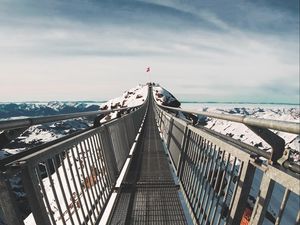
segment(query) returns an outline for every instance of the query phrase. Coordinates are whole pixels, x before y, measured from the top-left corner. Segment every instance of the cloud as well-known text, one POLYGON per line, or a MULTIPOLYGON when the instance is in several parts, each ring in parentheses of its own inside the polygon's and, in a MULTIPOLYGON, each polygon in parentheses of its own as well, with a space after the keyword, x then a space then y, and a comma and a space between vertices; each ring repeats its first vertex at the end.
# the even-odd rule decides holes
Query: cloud
POLYGON ((205 1, 82 1, 27 1, 26 4, 15 0, 7 1, 2 0, 0 11, 0 79, 7 81, 0 86, 0 100, 27 98, 32 100, 37 99, 97 99, 117 96, 126 87, 130 88, 138 83, 147 81, 147 77, 143 73, 145 65, 150 65, 153 69, 153 78, 177 94, 197 98, 221 99, 230 101, 240 95, 245 101, 256 98, 258 90, 264 96, 272 96, 273 100, 280 99, 290 102, 290 97, 297 99, 297 85, 299 81, 299 41, 299 16, 294 9, 297 2, 291 0, 287 7, 278 2, 273 6, 269 1, 255 2, 235 1, 231 0, 211 2, 205 1), (8 96, 7 92, 16 88, 24 91, 21 97, 18 91, 8 96), (51 96, 48 90, 55 86, 57 91, 51 96), (283 90, 295 90, 290 92, 276 91, 281 85, 283 90), (75 88, 85 90, 74 93, 75 88), (97 90, 102 90, 101 98, 97 90))

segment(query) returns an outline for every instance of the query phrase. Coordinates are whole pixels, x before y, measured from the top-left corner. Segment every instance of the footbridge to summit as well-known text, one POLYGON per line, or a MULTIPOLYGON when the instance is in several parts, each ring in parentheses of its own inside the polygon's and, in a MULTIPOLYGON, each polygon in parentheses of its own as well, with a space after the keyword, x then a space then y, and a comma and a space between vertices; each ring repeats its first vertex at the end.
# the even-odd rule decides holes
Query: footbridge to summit
MULTIPOLYGON (((116 225, 127 224, 147 225, 156 224, 195 224, 199 225, 228 224, 234 225, 247 224, 300 224, 300 165, 291 161, 289 149, 285 149, 285 142, 274 131, 281 131, 300 135, 300 124, 296 123, 205 112, 194 112, 157 104, 153 96, 152 85, 149 84, 148 98, 140 106, 110 110, 13 120, 0 121, 0 129, 6 138, 13 138, 32 125, 89 116, 94 117, 113 112, 118 110, 118 118, 103 124, 95 123, 93 127, 30 149, 1 160, 0 187, 0 224, 15 225, 85 225, 108 224, 116 225), (191 115, 199 115, 241 123, 245 125, 269 144, 272 150, 268 152, 208 129, 187 119, 191 115)), ((1 142, 5 142, 5 138, 1 138, 1 142)))

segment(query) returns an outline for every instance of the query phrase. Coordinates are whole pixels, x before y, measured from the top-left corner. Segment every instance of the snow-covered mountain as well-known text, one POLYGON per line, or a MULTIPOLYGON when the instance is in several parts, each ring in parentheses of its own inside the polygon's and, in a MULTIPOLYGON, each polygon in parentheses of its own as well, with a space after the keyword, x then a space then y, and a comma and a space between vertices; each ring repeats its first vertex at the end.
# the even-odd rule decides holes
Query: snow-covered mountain
MULTIPOLYGON (((263 105, 249 106, 245 105, 241 107, 236 107, 232 105, 221 104, 218 106, 211 107, 204 104, 195 108, 195 105, 193 111, 202 111, 220 113, 230 114, 252 116, 250 117, 269 119, 296 122, 300 122, 300 112, 299 107, 283 107, 279 105, 275 108, 274 104, 272 107, 263 107, 263 105)), ((246 143, 268 151, 271 149, 269 145, 243 124, 223 120, 205 117, 206 116, 198 116, 198 122, 208 128, 246 143)), ((158 85, 153 87, 153 94, 155 99, 158 104, 176 107, 180 107, 185 108, 170 92, 158 85)), ((285 140, 286 146, 296 151, 293 157, 296 161, 300 161, 299 153, 300 149, 299 145, 300 141, 299 135, 277 131, 273 131, 285 140)), ((192 115, 183 114, 178 114, 186 119, 190 119, 192 115)))
POLYGON ((23 117, 42 116, 55 115, 60 114, 80 112, 91 111, 98 110, 101 102, 64 102, 53 101, 49 102, 42 102, 30 103, 32 102, 24 103, 25 102, 19 103, 0 103, 0 120, 2 120, 14 117, 23 117))
POLYGON ((28 129, 23 132, 20 136, 13 140, 8 144, 0 150, 0 159, 10 155, 15 154, 26 149, 31 148, 67 135, 79 130, 85 129, 93 125, 92 120, 79 118, 65 121, 60 121, 53 123, 42 124, 29 127, 28 129))
MULTIPOLYGON (((139 85, 126 91, 119 97, 110 100, 106 102, 60 102, 34 103, 10 103, 0 104, 0 120, 6 119, 10 117, 17 118, 31 116, 40 116, 53 115, 65 113, 81 112, 95 110, 105 110, 137 106, 143 103, 147 97, 148 89, 148 85, 139 85)), ((93 118, 80 118, 71 120, 33 126, 26 130, 16 139, 0 150, 0 159, 8 155, 17 153, 31 147, 41 144, 86 128, 93 125, 93 118)), ((269 108, 262 105, 251 107, 246 105, 236 107, 225 104, 213 107, 207 106, 200 106, 195 110, 202 111, 252 116, 254 117, 287 121, 299 122, 300 118, 300 113, 299 108, 293 107, 288 108, 279 106, 277 107, 273 106, 269 108)), ((196 117, 196 119, 209 128, 233 138, 268 151, 270 150, 270 146, 244 125, 237 123, 205 117, 196 117)), ((168 91, 158 84, 153 83, 153 95, 155 100, 158 104, 176 107, 181 107, 182 104, 168 91)), ((300 139, 298 135, 275 131, 280 136, 286 141, 286 147, 290 147, 298 152, 300 151, 299 146, 300 139)), ((117 111, 99 118, 101 123, 108 121, 117 117, 117 111)), ((181 116, 187 119, 191 119, 191 115, 181 114, 181 116)), ((295 154, 293 158, 297 161, 300 161, 299 154, 295 154)))
MULTIPOLYGON (((92 110, 105 110, 137 106, 141 104, 146 100, 148 92, 148 85, 137 85, 139 86, 126 91, 119 97, 115 98, 103 103, 89 103, 75 102, 71 103, 61 102, 37 103, 14 103, 0 104, 0 118, 16 117, 23 116, 35 116, 52 115, 65 113, 91 111, 92 110)), ((93 118, 89 119, 81 118, 64 121, 40 125, 33 126, 25 131, 16 139, 0 150, 0 158, 12 154, 14 154, 29 148, 55 139, 71 133, 78 130, 84 129, 93 125, 93 118)), ((203 106, 197 108, 197 110, 224 113, 253 116, 255 117, 298 122, 300 117, 299 108, 286 108, 274 107, 269 109, 261 106, 257 107, 230 107, 226 106, 210 107, 203 106)), ((205 124, 205 126, 221 133, 255 146, 259 147, 268 151, 271 147, 242 124, 236 123, 204 117, 196 117, 201 124, 205 124)), ((168 106, 185 108, 169 91, 157 84, 153 84, 153 94, 155 101, 159 104, 168 106)), ((29 210, 26 207, 26 198, 21 183, 20 178, 16 176, 11 182, 17 195, 23 211, 29 210)), ((298 150, 293 157, 299 161, 299 136, 280 132, 276 132, 285 139, 287 146, 293 149, 298 150)), ((101 122, 108 121, 117 117, 117 113, 115 112, 100 118, 101 122)), ((26 224, 30 225, 35 224, 31 214, 26 220, 26 224)), ((55 206, 54 198, 50 196, 51 205, 55 206)), ((186 119, 190 119, 191 115, 181 114, 186 119)), ((45 179, 46 184, 49 182, 45 179)))
MULTIPOLYGON (((250 116, 260 118, 296 122, 300 123, 300 114, 299 107, 285 107, 279 106, 265 107, 262 105, 250 106, 244 105, 241 107, 235 107, 231 105, 220 105, 216 107, 208 107, 203 105, 202 107, 186 108, 184 104, 178 104, 174 107, 180 107, 194 111, 206 111, 210 112, 221 113, 250 116)), ((267 151, 271 150, 270 146, 243 124, 201 116, 198 116, 195 126, 203 126, 251 145, 267 151)), ((300 140, 299 135, 276 131, 273 131, 285 140, 286 148, 291 148, 292 153, 291 158, 294 162, 300 164, 300 154, 299 146, 300 140)), ((277 216, 277 209, 283 195, 283 189, 278 186, 280 185, 275 185, 273 192, 273 196, 268 207, 267 216, 269 218, 264 220, 264 224, 268 225, 275 224, 272 222, 277 216)), ((171 106, 170 102, 176 102, 176 98, 170 93, 161 87, 158 86, 153 89, 154 98, 158 104, 171 106)), ((262 176, 261 171, 257 170, 254 179, 247 202, 250 209, 253 209, 257 194, 259 192, 260 184, 260 180, 262 176)), ((286 209, 287 214, 296 215, 299 208, 299 199, 295 198, 290 200, 286 209)), ((294 220, 288 217, 284 217, 281 224, 292 224, 294 220)), ((178 116, 187 119, 196 119, 185 113, 179 113, 178 116)))
POLYGON ((162 87, 158 84, 154 84, 153 87, 153 94, 155 101, 159 104, 172 107, 180 107, 181 103, 168 91, 164 88, 162 87))
MULTIPOLYGON (((48 142, 63 136, 88 127, 92 125, 92 120, 88 118, 83 119, 81 118, 76 119, 33 126, 24 131, 21 135, 0 149, 0 159, 10 155, 15 154, 26 149, 48 142)), ((99 110, 101 102, 63 102, 54 101, 50 102, 6 103, 0 103, 0 120, 17 119, 39 116, 46 116, 62 114, 82 112, 99 110)))
MULTIPOLYGON (((147 97, 148 89, 148 85, 138 85, 136 87, 126 91, 119 97, 110 100, 105 102, 57 102, 57 101, 42 103, 10 103, 0 104, 0 120, 23 118, 35 116, 44 116, 80 112, 116 109, 120 108, 133 107, 140 105, 144 102, 147 97)), ((29 128, 18 137, 0 150, 0 159, 38 145, 51 141, 79 130, 87 128, 93 125, 94 117, 88 118, 81 118, 33 126, 29 128)), ((101 118, 101 123, 111 120, 117 117, 117 112, 113 112, 101 118)))
MULTIPOLYGON (((251 117, 268 119, 285 121, 294 122, 300 122, 300 112, 299 107, 284 107, 280 106, 264 107, 262 105, 237 107, 225 105, 216 106, 210 107, 202 105, 203 106, 194 106, 194 111, 204 111, 209 112, 230 114, 239 115, 251 116, 251 117)), ((270 145, 269 145, 246 126, 240 123, 232 122, 218 119, 210 118, 203 116, 199 116, 199 121, 208 128, 246 143, 268 151, 272 150, 271 149, 270 145)), ((300 162, 299 151, 300 153, 300 145, 299 147, 300 140, 299 135, 278 131, 273 131, 278 135, 284 139, 286 144, 286 148, 291 148, 292 150, 293 157, 292 157, 295 161, 300 162)))
MULTIPOLYGON (((143 104, 147 97, 148 91, 148 85, 139 85, 134 88, 132 88, 126 91, 119 97, 110 100, 106 102, 101 104, 100 109, 101 110, 106 110, 117 109, 122 108, 139 106, 139 105, 143 104)), ((109 114, 102 118, 101 118, 100 122, 104 122, 108 121, 117 117, 117 112, 114 112, 109 114)))

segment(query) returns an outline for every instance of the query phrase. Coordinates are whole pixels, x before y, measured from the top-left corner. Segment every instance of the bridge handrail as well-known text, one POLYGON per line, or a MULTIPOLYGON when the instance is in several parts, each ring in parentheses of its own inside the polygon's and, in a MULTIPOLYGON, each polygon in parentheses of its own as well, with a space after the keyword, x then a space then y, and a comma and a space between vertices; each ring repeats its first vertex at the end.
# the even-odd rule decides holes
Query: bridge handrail
MULTIPOLYGON (((33 152, 18 159, 9 166, 0 171, 0 216, 4 215, 4 220, 7 225, 24 225, 24 219, 28 215, 23 215, 16 201, 22 201, 15 195, 13 186, 9 181, 12 177, 16 177, 21 180, 25 191, 26 197, 36 224, 58 224, 55 222, 58 217, 65 225, 69 219, 72 224, 98 224, 112 194, 115 190, 116 181, 129 154, 131 146, 137 141, 136 136, 140 129, 146 112, 148 107, 149 97, 133 111, 117 119, 91 129, 87 129, 83 132, 33 152)), ((96 115, 100 112, 90 112, 86 113, 77 113, 72 115, 80 116, 96 115)), ((101 113, 107 113, 115 111, 130 109, 135 107, 117 109, 102 111, 101 113)), ((60 119, 71 119, 70 114, 65 117, 60 115, 60 119)), ((42 122, 50 122, 49 120, 43 119, 42 122)))
MULTIPOLYGON (((189 209, 194 224, 241 224, 241 221, 247 220, 247 224, 261 225, 266 218, 271 219, 276 224, 280 224, 280 222, 286 215, 287 202, 294 200, 300 199, 299 174, 292 173, 279 166, 261 162, 252 157, 252 153, 245 150, 245 146, 240 144, 229 137, 226 140, 223 136, 202 127, 196 127, 164 110, 163 108, 174 109, 171 107, 159 107, 156 103, 155 112, 157 125, 160 130, 161 137, 166 146, 168 153, 179 180, 179 185, 189 209), (271 215, 268 210, 271 200, 276 195, 279 200, 280 209, 277 215, 271 215), (254 198, 253 206, 248 205, 249 197, 254 198), (281 194, 278 189, 283 188, 283 198, 279 197, 281 194), (252 191, 258 188, 257 193, 252 191)), ((300 208, 296 206, 293 211, 291 221, 296 221, 297 225, 300 221, 300 208)), ((295 201, 293 201, 292 208, 295 204, 295 201)))
POLYGON ((21 119, 17 119, 0 121, 0 130, 9 130, 23 128, 29 127, 35 125, 46 123, 54 122, 71 119, 89 116, 98 116, 96 115, 106 114, 122 110, 128 110, 142 106, 142 104, 137 106, 131 107, 127 107, 109 110, 93 111, 74 113, 66 114, 62 114, 47 116, 36 117, 32 117, 21 119))
POLYGON ((249 116, 245 116, 226 114, 217 113, 211 112, 199 111, 187 110, 179 108, 172 107, 161 105, 158 106, 163 107, 161 108, 177 111, 204 116, 210 117, 213 118, 225 120, 233 122, 243 123, 243 124, 257 127, 264 128, 272 129, 285 132, 297 134, 300 134, 300 123, 295 122, 279 121, 281 120, 264 119, 256 118, 249 116))

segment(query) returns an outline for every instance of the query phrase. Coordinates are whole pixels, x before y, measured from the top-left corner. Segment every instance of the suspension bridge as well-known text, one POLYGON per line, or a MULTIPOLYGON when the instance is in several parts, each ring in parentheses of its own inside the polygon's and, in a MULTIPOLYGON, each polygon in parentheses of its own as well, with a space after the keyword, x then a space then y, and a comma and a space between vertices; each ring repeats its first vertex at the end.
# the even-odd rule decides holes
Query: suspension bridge
POLYGON ((28 224, 47 225, 142 224, 179 224, 204 224, 230 224, 234 225, 247 224, 286 224, 287 220, 291 224, 300 224, 300 205, 288 210, 291 201, 300 202, 300 167, 289 160, 289 149, 285 149, 285 141, 272 131, 276 130, 296 134, 300 133, 299 123, 261 119, 244 116, 189 111, 182 109, 158 105, 153 97, 150 83, 147 100, 141 106, 129 108, 14 120, 0 122, 0 130, 4 130, 6 135, 16 136, 22 131, 33 125, 87 116, 96 116, 119 110, 119 117, 113 120, 33 148, 1 160, 0 187, 0 197, 1 215, 6 225, 21 225, 28 224), (179 112, 204 116, 242 123, 268 143, 272 148, 272 152, 267 152, 178 117, 179 112), (24 188, 24 200, 28 206, 28 212, 22 212, 11 181, 13 177, 18 177, 24 188), (282 195, 274 202, 274 197, 278 194, 277 189, 281 190, 282 195), (270 204, 274 210, 270 213, 270 204), (253 204, 249 203, 252 198, 253 204))

